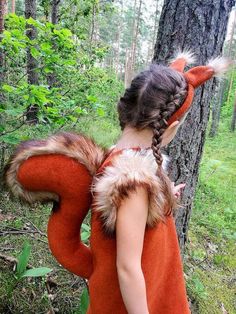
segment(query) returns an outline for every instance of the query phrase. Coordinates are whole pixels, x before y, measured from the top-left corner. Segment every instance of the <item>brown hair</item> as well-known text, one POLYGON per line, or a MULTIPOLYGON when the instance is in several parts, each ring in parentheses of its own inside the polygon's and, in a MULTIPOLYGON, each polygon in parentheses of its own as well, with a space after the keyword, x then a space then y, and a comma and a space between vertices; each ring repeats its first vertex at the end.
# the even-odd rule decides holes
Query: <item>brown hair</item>
POLYGON ((132 81, 130 87, 125 90, 124 96, 120 98, 118 105, 118 110, 120 125, 123 131, 125 126, 129 125, 138 129, 151 128, 153 131, 152 148, 158 167, 158 174, 162 181, 162 188, 166 191, 168 208, 173 208, 176 204, 176 202, 170 186, 170 181, 161 169, 162 162, 162 158, 160 150, 163 133, 168 127, 167 121, 180 106, 181 106, 185 99, 187 94, 187 84, 185 79, 181 73, 166 66, 155 64, 151 64, 149 68, 136 76, 132 81))

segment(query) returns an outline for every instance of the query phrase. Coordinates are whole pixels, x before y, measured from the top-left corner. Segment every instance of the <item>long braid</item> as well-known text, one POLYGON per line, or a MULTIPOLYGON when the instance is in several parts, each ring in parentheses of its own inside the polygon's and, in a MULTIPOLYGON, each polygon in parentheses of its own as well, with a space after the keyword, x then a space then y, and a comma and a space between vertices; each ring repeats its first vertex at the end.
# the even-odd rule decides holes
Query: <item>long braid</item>
POLYGON ((181 105, 183 102, 187 93, 187 82, 181 73, 170 68, 160 65, 152 64, 148 70, 142 72, 137 76, 133 80, 130 87, 126 89, 124 96, 120 100, 118 104, 118 109, 120 124, 122 129, 127 126, 130 126, 140 130, 147 128, 151 128, 153 131, 152 146, 151 146, 157 165, 157 175, 160 180, 160 183, 162 192, 166 197, 163 209, 163 213, 167 215, 171 213, 176 206, 176 200, 172 192, 170 180, 162 169, 162 164, 161 145, 164 133, 168 126, 168 120, 181 105))
POLYGON ((161 123, 157 121, 152 124, 153 133, 152 144, 151 149, 152 147, 153 154, 158 165, 159 166, 163 165, 162 164, 163 159, 160 151, 162 139, 163 134, 166 128, 165 127, 161 127, 161 123))
POLYGON ((150 126, 153 130, 152 146, 151 147, 158 166, 161 166, 162 164, 163 159, 160 151, 161 147, 162 137, 164 133, 168 126, 168 125, 167 121, 176 110, 181 106, 183 99, 187 93, 185 85, 179 88, 176 88, 176 92, 174 95, 170 95, 169 101, 164 105, 160 106, 159 118, 157 115, 156 117, 156 121, 152 122, 150 126))

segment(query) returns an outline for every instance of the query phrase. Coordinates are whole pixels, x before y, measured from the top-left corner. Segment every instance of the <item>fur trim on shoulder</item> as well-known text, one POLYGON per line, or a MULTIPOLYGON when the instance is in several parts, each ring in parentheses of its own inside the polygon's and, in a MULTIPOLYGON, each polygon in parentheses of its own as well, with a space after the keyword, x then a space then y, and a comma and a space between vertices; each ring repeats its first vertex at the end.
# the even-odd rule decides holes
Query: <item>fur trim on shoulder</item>
POLYGON ((58 200, 58 196, 55 194, 47 192, 30 192, 23 189, 23 188, 17 179, 18 168, 22 165, 24 161, 33 156, 53 154, 61 154, 72 158, 85 165, 85 166, 93 177, 104 159, 105 151, 97 145, 90 139, 80 134, 65 132, 63 132, 52 136, 45 140, 31 140, 23 142, 18 146, 15 153, 11 158, 5 168, 5 180, 7 185, 15 196, 19 197, 28 202, 32 203, 36 201, 58 200))
POLYGON ((145 150, 135 151, 131 149, 129 150, 125 150, 119 155, 113 158, 111 166, 107 166, 101 176, 97 178, 94 183, 93 190, 96 194, 94 204, 97 211, 101 212, 103 221, 104 219, 104 228, 111 234, 115 229, 117 210, 122 200, 127 197, 129 192, 134 191, 138 186, 142 186, 147 189, 149 197, 149 209, 147 221, 147 225, 151 227, 155 225, 159 221, 164 219, 163 210, 165 203, 165 197, 161 187, 160 178, 156 175, 157 167, 155 159, 151 150, 145 150))

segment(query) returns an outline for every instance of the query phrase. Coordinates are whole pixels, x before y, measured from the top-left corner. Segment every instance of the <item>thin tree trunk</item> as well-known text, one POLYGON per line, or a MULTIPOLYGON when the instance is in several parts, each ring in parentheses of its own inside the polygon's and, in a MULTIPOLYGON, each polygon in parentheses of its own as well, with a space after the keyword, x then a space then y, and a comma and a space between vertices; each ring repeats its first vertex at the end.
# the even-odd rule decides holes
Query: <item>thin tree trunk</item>
POLYGON ((154 21, 154 29, 152 43, 152 49, 154 49, 155 45, 155 43, 157 35, 158 25, 159 9, 159 0, 156 0, 155 18, 154 21))
POLYGON ((140 20, 142 4, 142 0, 140 0, 139 3, 139 5, 137 15, 137 21, 136 26, 134 39, 133 43, 132 52, 132 58, 131 62, 132 76, 135 68, 136 60, 136 54, 137 42, 139 31, 140 20))
MULTIPOLYGON (((236 17, 236 10, 234 10, 234 18, 231 32, 230 36, 229 47, 227 55, 230 59, 232 56, 232 44, 234 36, 235 31, 236 17)), ((227 104, 229 104, 229 101, 232 88, 233 82, 233 71, 231 71, 229 85, 227 95, 227 104)))
MULTIPOLYGON (((178 49, 190 48, 196 55, 199 64, 205 64, 210 57, 221 55, 224 41, 226 34, 227 24, 230 12, 235 3, 234 0, 191 1, 179 0, 165 0, 161 15, 156 45, 155 46, 154 61, 166 63, 168 59, 174 55, 178 49)), ((214 80, 211 80, 201 88, 197 89, 194 102, 185 121, 174 140, 169 146, 167 151, 172 159, 170 170, 170 176, 176 183, 185 182, 186 186, 183 194, 182 201, 184 206, 179 209, 176 216, 176 225, 181 249, 183 250, 185 245, 194 196, 198 179, 199 166, 202 154, 208 120, 210 111, 209 104, 214 91, 214 80)))
MULTIPOLYGON (((128 74, 129 72, 127 84, 128 85, 130 84, 134 74, 134 72, 136 61, 136 54, 137 40, 139 32, 139 28, 141 12, 142 4, 142 0, 139 0, 139 4, 137 14, 137 18, 135 13, 133 28, 133 37, 131 49, 131 53, 129 63, 129 69, 128 74)), ((136 7, 136 0, 135 1, 135 9, 136 7)))
POLYGON ((91 27, 90 38, 91 46, 94 43, 96 43, 98 39, 98 28, 97 13, 99 8, 98 7, 99 2, 95 2, 93 3, 92 16, 91 27))
MULTIPOLYGON (((38 85, 39 82, 38 77, 37 69, 38 65, 37 61, 32 55, 29 48, 28 48, 27 53, 27 67, 28 83, 34 85, 38 85)), ((38 105, 36 104, 32 104, 27 108, 26 119, 27 123, 37 124, 38 120, 37 116, 38 110, 38 105)), ((36 19, 36 0, 25 0, 25 15, 26 19, 31 18, 36 19)), ((37 33, 36 28, 32 25, 27 25, 27 29, 26 34, 31 41, 37 37, 37 33)))
MULTIPOLYGON (((51 23, 55 25, 56 24, 58 23, 59 12, 59 8, 60 0, 52 0, 51 18, 51 23)), ((55 72, 51 73, 50 72, 47 76, 47 81, 49 88, 56 86, 56 82, 57 80, 55 72)), ((54 47, 55 49, 55 45, 54 43, 54 47)))
POLYGON ((52 24, 58 24, 59 10, 59 8, 60 0, 52 0, 52 7, 51 20, 52 24))
POLYGON ((130 76, 129 72, 130 68, 129 64, 130 58, 130 54, 129 49, 126 48, 125 59, 125 78, 124 76, 125 87, 128 87, 129 83, 129 74, 130 76))
POLYGON ((136 26, 136 12, 137 0, 135 0, 134 3, 133 10, 134 14, 132 26, 131 32, 132 32, 131 48, 126 50, 125 76, 125 87, 128 87, 130 84, 132 77, 132 69, 133 51, 134 41, 136 26))
POLYGON ((15 14, 15 0, 12 0, 11 4, 12 3, 11 9, 11 13, 15 14))
POLYGON ((210 137, 215 137, 217 133, 220 120, 220 115, 221 107, 223 103, 224 89, 225 83, 224 81, 220 83, 220 85, 218 91, 215 96, 213 105, 212 106, 212 120, 210 129, 209 134, 210 137))
POLYGON ((115 71, 118 77, 119 74, 120 66, 120 50, 121 40, 121 36, 123 28, 123 0, 121 0, 121 16, 118 27, 117 38, 117 47, 115 55, 115 71))
POLYGON ((236 92, 235 94, 234 103, 233 112, 231 124, 231 131, 233 132, 235 131, 236 123, 236 92))

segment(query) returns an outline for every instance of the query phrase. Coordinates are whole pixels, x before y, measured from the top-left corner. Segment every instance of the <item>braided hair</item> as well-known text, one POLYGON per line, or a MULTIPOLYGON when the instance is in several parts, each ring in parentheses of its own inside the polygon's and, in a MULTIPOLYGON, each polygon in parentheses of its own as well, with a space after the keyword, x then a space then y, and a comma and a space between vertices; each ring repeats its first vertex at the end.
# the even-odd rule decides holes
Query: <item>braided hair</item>
POLYGON ((123 130, 125 126, 132 126, 139 130, 147 128, 151 128, 153 131, 152 146, 151 146, 156 162, 158 166, 157 173, 162 182, 163 189, 166 193, 168 201, 169 208, 176 206, 176 200, 172 193, 169 179, 162 170, 161 164, 162 166, 161 144, 163 135, 168 126, 167 121, 182 104, 186 98, 187 92, 187 84, 185 79, 181 73, 162 65, 152 64, 149 68, 136 76, 132 81, 130 87, 125 90, 124 96, 120 98, 118 105, 118 112, 121 129, 123 130))

